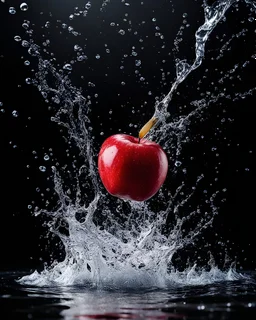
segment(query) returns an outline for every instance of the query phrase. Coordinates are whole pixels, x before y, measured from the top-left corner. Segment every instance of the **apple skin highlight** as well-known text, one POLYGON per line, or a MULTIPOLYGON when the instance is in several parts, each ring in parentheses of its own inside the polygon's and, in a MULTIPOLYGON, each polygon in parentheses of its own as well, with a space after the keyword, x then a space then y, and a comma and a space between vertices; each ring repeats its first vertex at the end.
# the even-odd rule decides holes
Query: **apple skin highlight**
POLYGON ((167 157, 160 145, 154 142, 144 139, 139 140, 139 138, 124 134, 118 134, 108 137, 101 147, 98 158, 98 164, 99 174, 103 184, 108 192, 114 196, 127 200, 142 201, 147 200, 156 194, 166 179, 168 168, 168 162, 167 157))

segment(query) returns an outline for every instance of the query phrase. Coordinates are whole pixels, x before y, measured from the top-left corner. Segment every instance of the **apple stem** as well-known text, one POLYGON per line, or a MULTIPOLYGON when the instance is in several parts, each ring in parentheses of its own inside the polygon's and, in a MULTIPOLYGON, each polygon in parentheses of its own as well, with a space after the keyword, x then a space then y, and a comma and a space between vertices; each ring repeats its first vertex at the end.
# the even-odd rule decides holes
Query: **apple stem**
POLYGON ((157 122, 158 120, 158 118, 153 116, 142 128, 139 132, 139 143, 141 138, 142 139, 151 129, 157 122))
POLYGON ((141 139, 141 138, 139 136, 138 141, 139 144, 141 139))

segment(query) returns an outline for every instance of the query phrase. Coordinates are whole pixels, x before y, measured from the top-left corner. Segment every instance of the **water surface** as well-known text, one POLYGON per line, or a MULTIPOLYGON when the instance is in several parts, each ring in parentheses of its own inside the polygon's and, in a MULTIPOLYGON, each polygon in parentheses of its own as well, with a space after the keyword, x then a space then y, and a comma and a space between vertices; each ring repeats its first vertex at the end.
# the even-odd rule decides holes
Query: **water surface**
POLYGON ((0 298, 1 313, 6 315, 4 319, 120 319, 240 319, 255 319, 256 313, 256 272, 245 272, 240 280, 228 281, 222 281, 206 285, 179 285, 175 284, 171 287, 165 289, 137 290, 106 290, 88 289, 84 286, 52 287, 37 287, 21 285, 15 281, 29 272, 4 272, 0 273, 1 280, 0 285, 0 298))

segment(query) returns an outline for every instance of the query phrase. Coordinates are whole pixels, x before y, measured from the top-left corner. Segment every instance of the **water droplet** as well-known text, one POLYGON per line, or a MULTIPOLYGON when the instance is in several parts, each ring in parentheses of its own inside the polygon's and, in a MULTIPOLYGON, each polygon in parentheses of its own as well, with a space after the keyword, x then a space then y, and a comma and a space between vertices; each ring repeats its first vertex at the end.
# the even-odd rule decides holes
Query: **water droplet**
POLYGON ((28 6, 27 3, 23 2, 25 3, 23 3, 20 5, 20 9, 23 11, 27 11, 28 10, 28 6))
POLYGON ((22 41, 22 46, 25 47, 29 47, 29 42, 25 40, 22 41))
POLYGON ((74 51, 80 51, 81 49, 81 47, 80 46, 76 44, 75 46, 74 44, 74 51))
POLYGON ((0 109, 1 113, 5 113, 5 109, 0 109))
POLYGON ((152 21, 155 22, 156 22, 156 18, 152 18, 152 21))
POLYGON ((243 67, 246 67, 249 63, 249 61, 246 61, 243 65, 243 67))
POLYGON ((0 107, 4 106, 3 105, 3 102, 0 101, 0 107))
POLYGON ((175 161, 175 165, 176 167, 180 167, 182 163, 181 161, 175 161))
POLYGON ((22 26, 24 29, 28 29, 29 28, 29 24, 27 23, 23 23, 22 26))
POLYGON ((47 94, 47 93, 43 91, 42 90, 41 95, 46 99, 48 95, 47 94))
POLYGON ((28 53, 33 56, 38 56, 39 54, 38 47, 34 45, 33 45, 28 49, 28 53))
POLYGON ((88 10, 91 8, 91 4, 90 1, 88 1, 85 6, 85 9, 88 10))
POLYGON ((183 18, 185 18, 189 15, 186 13, 185 13, 183 14, 183 18))
POLYGON ((16 13, 16 9, 14 7, 10 7, 9 10, 10 15, 11 14, 15 14, 16 13))
POLYGON ((127 84, 125 82, 121 82, 121 85, 125 86, 123 85, 127 84))
POLYGON ((30 65, 30 61, 26 60, 25 62, 24 60, 24 65, 29 66, 30 65))
POLYGON ((26 84, 31 84, 32 80, 31 82, 31 78, 26 78, 25 80, 26 84))
POLYGON ((124 35, 125 35, 125 32, 122 28, 120 31, 119 29, 119 34, 124 35))
POLYGON ((14 40, 18 42, 22 40, 20 36, 18 36, 18 35, 14 37, 14 40))
POLYGON ((70 71, 72 71, 72 65, 70 64, 65 64, 63 67, 63 69, 70 71))
POLYGON ((18 117, 18 112, 15 110, 13 110, 12 113, 13 117, 18 117))
POLYGON ((135 64, 137 67, 141 65, 141 60, 135 60, 135 64))
POLYGON ((110 25, 110 26, 114 27, 112 26, 115 26, 115 22, 111 22, 110 25))
POLYGON ((82 61, 87 59, 87 56, 85 55, 81 55, 77 57, 77 60, 81 62, 82 61))
POLYGON ((44 166, 40 166, 39 169, 41 172, 45 172, 46 171, 46 167, 44 166))
POLYGON ((96 57, 96 59, 100 59, 100 55, 98 54, 94 57, 96 57))
POLYGON ((205 306, 203 305, 199 306, 196 308, 199 310, 204 310, 205 308, 205 306))

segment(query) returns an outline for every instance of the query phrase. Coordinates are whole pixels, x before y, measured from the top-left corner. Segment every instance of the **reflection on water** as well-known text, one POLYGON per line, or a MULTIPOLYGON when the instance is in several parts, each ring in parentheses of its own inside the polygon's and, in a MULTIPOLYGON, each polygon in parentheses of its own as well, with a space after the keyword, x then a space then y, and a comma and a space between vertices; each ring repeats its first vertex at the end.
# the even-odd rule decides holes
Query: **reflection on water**
POLYGON ((254 319, 256 315, 256 277, 255 273, 247 273, 243 280, 231 281, 223 281, 214 284, 191 286, 176 285, 165 290, 140 290, 118 291, 90 290, 86 289, 82 286, 60 287, 31 287, 18 285, 15 280, 22 275, 18 273, 1 273, 0 296, 0 306, 3 314, 7 313, 11 318, 42 319, 53 319, 62 318, 70 320, 73 319, 238 319, 242 317, 248 317, 248 319, 254 319))

